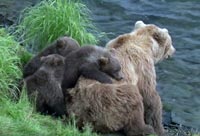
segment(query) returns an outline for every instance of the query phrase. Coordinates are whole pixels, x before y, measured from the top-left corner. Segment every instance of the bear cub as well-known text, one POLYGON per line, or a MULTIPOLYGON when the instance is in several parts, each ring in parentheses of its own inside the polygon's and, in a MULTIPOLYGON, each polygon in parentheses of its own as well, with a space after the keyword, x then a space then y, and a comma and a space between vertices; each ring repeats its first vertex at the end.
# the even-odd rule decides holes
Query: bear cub
POLYGON ((37 71, 40 67, 42 63, 40 59, 42 56, 46 56, 50 54, 58 54, 62 56, 65 56, 69 54, 70 52, 75 50, 79 48, 80 46, 77 41, 69 37, 66 36, 58 38, 54 43, 53 43, 46 48, 37 55, 30 60, 25 66, 23 72, 23 77, 25 78, 31 75, 37 71))
POLYGON ((41 62, 42 64, 40 68, 32 75, 26 78, 25 79, 25 84, 29 98, 36 101, 36 110, 44 114, 48 114, 58 116, 64 115, 65 113, 65 107, 64 98, 61 87, 62 78, 64 73, 64 57, 61 56, 57 54, 53 54, 43 57, 41 57, 41 62))
POLYGON ((110 51, 104 48, 97 46, 84 46, 79 49, 70 53, 65 59, 65 70, 63 79, 62 83, 62 87, 63 91, 64 91, 69 88, 73 88, 75 85, 78 79, 81 75, 86 78, 93 79, 98 81, 102 83, 112 83, 111 77, 115 78, 116 80, 120 80, 123 78, 121 72, 121 67, 119 62, 115 56, 115 50, 110 50, 110 51))

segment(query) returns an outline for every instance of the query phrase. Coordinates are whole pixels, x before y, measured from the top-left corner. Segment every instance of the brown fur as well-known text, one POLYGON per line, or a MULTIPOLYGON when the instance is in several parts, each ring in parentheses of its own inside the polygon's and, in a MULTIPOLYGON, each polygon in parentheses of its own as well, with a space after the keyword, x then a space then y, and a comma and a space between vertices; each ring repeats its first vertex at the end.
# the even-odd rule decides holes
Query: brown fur
POLYGON ((152 127, 148 125, 145 125, 144 119, 143 114, 144 116, 144 110, 141 96, 137 87, 130 84, 119 85, 105 84, 98 83, 93 80, 85 79, 80 79, 80 81, 76 87, 76 88, 70 90, 69 94, 71 95, 71 98, 67 100, 67 110, 69 115, 74 114, 77 119, 77 123, 80 128, 86 123, 90 123, 93 127, 94 130, 98 132, 105 133, 122 130, 128 136, 142 136, 148 134, 153 134, 154 132, 152 127))
POLYGON ((118 80, 122 79, 120 62, 119 64, 118 60, 114 57, 114 51, 110 52, 110 51, 104 48, 97 46, 84 46, 79 49, 70 53, 65 59, 65 68, 64 77, 62 83, 62 89, 65 90, 69 88, 73 88, 76 85, 77 81, 81 75, 87 78, 96 80, 102 83, 112 83, 111 77, 112 77, 118 80))
POLYGON ((29 76, 33 74, 39 69, 42 64, 41 60, 40 59, 41 57, 46 56, 52 54, 58 54, 65 57, 66 56, 71 52, 80 48, 80 46, 77 41, 69 37, 65 36, 63 37, 61 37, 56 40, 50 45, 44 49, 38 54, 31 59, 25 66, 23 72, 23 76, 24 78, 29 76))
MULTIPOLYGON (((146 134, 147 131, 143 131, 138 123, 134 118, 141 118, 140 121, 141 123, 144 115, 145 122, 153 127, 157 135, 163 136, 164 130, 162 124, 162 106, 161 102, 160 97, 156 90, 156 76, 154 64, 173 54, 175 50, 174 49, 171 42, 171 38, 167 32, 161 31, 161 29, 154 25, 148 25, 142 24, 144 27, 140 27, 136 22, 135 30, 132 32, 127 34, 121 35, 116 38, 112 40, 107 44, 107 48, 113 48, 117 51, 116 56, 117 56, 122 68, 122 72, 124 76, 124 79, 120 81, 114 81, 113 85, 108 85, 100 84, 95 81, 91 81, 90 84, 86 84, 87 79, 81 79, 77 85, 73 90, 75 94, 71 92, 72 98, 79 98, 79 95, 81 95, 81 100, 71 101, 67 105, 73 105, 71 110, 69 106, 70 113, 76 112, 78 109, 78 118, 80 119, 84 118, 84 121, 91 121, 103 124, 104 123, 107 128, 111 128, 117 126, 121 126, 125 125, 130 130, 134 130, 134 132, 132 133, 126 129, 122 128, 128 136, 146 134), (101 108, 101 104, 105 106, 104 97, 111 102, 113 98, 116 98, 119 103, 115 103, 109 104, 109 108, 104 111, 94 111, 92 118, 87 116, 83 117, 86 114, 84 109, 80 108, 83 107, 81 106, 93 109, 94 105, 96 105, 95 109, 101 108), (144 114, 140 111, 143 107, 139 102, 137 106, 136 102, 143 100, 144 110, 144 114), (107 122, 101 118, 102 116, 109 116, 109 121, 107 122), (126 117, 133 121, 129 124, 126 124, 126 117), (124 102, 126 100, 130 101, 123 105, 118 104, 124 102), (140 95, 141 93, 142 98, 136 93, 139 88, 140 95), (136 103, 135 107, 130 105, 133 103, 136 103), (124 122, 120 122, 116 122, 119 120, 124 120, 124 122), (121 112, 121 110, 126 110, 126 112, 121 112), (123 93, 123 95, 120 94, 121 90, 123 93), (102 112, 103 115, 99 116, 102 112), (87 91, 90 94, 86 94, 87 91), (90 101, 91 98, 94 101, 90 101), (134 107, 133 109, 128 107, 134 107), (123 98, 124 95, 126 99, 123 98), (107 93, 111 93, 107 95, 107 93), (118 117, 117 119, 114 117, 118 117)), ((110 131, 115 131, 119 129, 110 129, 110 131)), ((95 130, 97 125, 93 123, 95 130)), ((143 122, 143 128, 145 128, 145 124, 143 122)))
MULTIPOLYGON (((122 72, 126 78, 126 83, 132 83, 138 86, 140 92, 143 98, 144 107, 145 113, 145 123, 152 125, 155 131, 159 136, 163 136, 164 130, 162 124, 162 106, 160 97, 156 89, 156 77, 155 68, 154 64, 173 54, 175 50, 173 49, 171 38, 167 32, 163 32, 163 30, 159 28, 154 25, 146 25, 146 26, 139 28, 133 32, 129 34, 125 34, 118 37, 107 44, 107 48, 115 48, 119 52, 118 56, 122 66, 122 72), (157 48, 153 47, 156 41, 159 47, 157 48)), ((122 82, 118 82, 118 84, 120 83, 122 82)))
POLYGON ((24 79, 27 90, 27 93, 31 101, 32 100, 36 100, 36 110, 42 113, 47 114, 51 114, 56 116, 60 116, 64 114, 65 114, 64 98, 61 87, 61 83, 64 72, 64 57, 61 56, 56 54, 52 54, 41 58, 42 65, 41 66, 34 74, 24 79))

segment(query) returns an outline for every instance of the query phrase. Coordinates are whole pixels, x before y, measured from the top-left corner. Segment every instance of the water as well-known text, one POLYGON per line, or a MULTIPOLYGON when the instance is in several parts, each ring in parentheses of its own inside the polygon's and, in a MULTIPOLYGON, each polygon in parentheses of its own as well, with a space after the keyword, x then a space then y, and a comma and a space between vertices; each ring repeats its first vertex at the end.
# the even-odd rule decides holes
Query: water
MULTIPOLYGON (((111 39, 121 34, 129 32, 133 29, 134 23, 138 20, 143 20, 146 24, 150 23, 158 25, 158 26, 167 28, 172 37, 174 45, 177 51, 173 58, 165 61, 157 65, 156 69, 157 71, 158 90, 162 98, 165 110, 171 111, 172 115, 172 120, 177 123, 200 129, 200 0, 130 0, 83 0, 89 7, 94 15, 93 17, 95 23, 99 28, 101 30, 108 33, 108 38, 101 39, 101 46, 111 39)), ((12 21, 17 18, 16 14, 27 5, 34 4, 37 0, 0 0, 0 16, 6 16, 6 18, 0 21, 8 24, 12 21)))
POLYGON ((156 68, 157 72, 158 90, 162 98, 164 105, 164 109, 171 111, 172 115, 172 120, 177 123, 182 124, 196 128, 200 128, 200 1, 196 0, 191 1, 183 0, 87 0, 87 4, 92 11, 94 15, 93 17, 96 24, 101 30, 108 33, 108 39, 103 39, 102 43, 106 43, 108 40, 113 38, 121 34, 129 32, 133 29, 134 23, 138 20, 143 20, 146 24, 150 23, 158 25, 158 26, 167 28, 173 40, 173 44, 177 51, 173 58, 168 60, 163 61, 162 63, 158 64, 156 68))

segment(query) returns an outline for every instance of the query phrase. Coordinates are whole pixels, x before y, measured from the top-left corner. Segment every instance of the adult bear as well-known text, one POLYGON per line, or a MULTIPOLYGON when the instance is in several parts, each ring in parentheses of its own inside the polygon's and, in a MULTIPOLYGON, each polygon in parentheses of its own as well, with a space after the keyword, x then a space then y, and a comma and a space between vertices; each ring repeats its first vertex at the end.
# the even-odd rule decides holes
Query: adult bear
POLYGON ((147 25, 141 21, 137 21, 135 25, 134 31, 126 34, 121 35, 107 43, 107 48, 116 50, 118 59, 120 62, 124 79, 120 81, 114 81, 112 85, 108 85, 102 84, 96 81, 89 81, 86 79, 80 79, 78 83, 75 88, 70 91, 71 99, 67 102, 67 106, 68 114, 72 114, 74 113, 77 117, 78 121, 83 123, 88 122, 92 124, 94 129, 98 130, 99 126, 105 130, 109 131, 113 131, 124 130, 127 136, 139 135, 143 135, 151 133, 150 129, 146 130, 146 125, 141 125, 138 121, 142 121, 144 115, 145 123, 151 125, 157 135, 162 136, 164 135, 164 130, 162 124, 162 105, 160 97, 156 89, 156 77, 155 68, 154 64, 170 56, 175 52, 170 35, 168 33, 167 29, 162 29, 156 26, 151 24, 147 25), (106 99, 101 95, 106 89, 107 92, 112 91, 112 95, 108 95, 106 99), (144 105, 144 114, 141 112, 137 112, 142 109, 144 105), (138 90, 142 97, 136 96, 138 90), (84 112, 88 111, 89 108, 88 116, 85 116, 84 112), (97 110, 92 110, 94 106, 92 105, 96 105, 97 110), (76 100, 79 95, 81 96, 81 100, 76 100), (143 106, 139 105, 141 100, 143 102, 143 106), (122 94, 117 92, 122 92, 121 89, 125 92, 122 94), (136 117, 140 118, 140 120, 135 120, 136 117), (129 102, 135 103, 131 106, 129 102), (106 118, 109 119, 109 122, 106 121, 106 118), (131 96, 130 93, 134 93, 131 96), (118 103, 124 103, 121 105, 118 103), (126 116, 130 114, 130 117, 126 116), (129 117, 129 120, 125 119, 129 117), (92 98, 93 102, 90 101, 92 98), (127 112, 120 112, 125 111, 127 112))
POLYGON ((118 57, 119 57, 121 62, 122 68, 122 72, 126 78, 126 82, 134 84, 138 86, 140 93, 143 97, 144 111, 145 111, 144 118, 146 123, 152 125, 157 135, 163 136, 164 130, 162 124, 162 105, 160 97, 156 89, 156 77, 155 68, 154 64, 156 64, 164 59, 169 58, 167 57, 174 55, 175 49, 172 44, 172 41, 167 29, 162 29, 154 25, 145 25, 142 21, 138 21, 135 25, 134 31, 128 34, 121 35, 107 43, 107 48, 113 48, 119 51, 118 57))

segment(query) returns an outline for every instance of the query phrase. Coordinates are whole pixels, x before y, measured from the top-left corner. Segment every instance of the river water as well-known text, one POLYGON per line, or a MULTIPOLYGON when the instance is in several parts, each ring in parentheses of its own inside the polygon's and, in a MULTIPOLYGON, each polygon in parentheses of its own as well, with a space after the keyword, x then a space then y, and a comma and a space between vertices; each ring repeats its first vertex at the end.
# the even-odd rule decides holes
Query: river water
POLYGON ((110 39, 124 33, 130 32, 133 28, 135 21, 142 20, 146 23, 150 23, 158 25, 158 26, 167 28, 172 37, 174 45, 177 51, 173 58, 164 61, 157 65, 156 69, 157 71, 158 90, 162 98, 164 105, 165 110, 171 111, 172 120, 177 123, 197 128, 200 128, 200 1, 196 0, 191 1, 187 0, 87 0, 87 4, 92 11, 94 15, 94 19, 97 26, 103 31, 108 33, 108 39, 103 39, 104 43, 110 39))
MULTIPOLYGON (((157 71, 157 83, 158 81, 157 89, 161 95, 165 111, 170 111, 173 122, 200 129, 200 0, 131 0, 84 0, 84 1, 93 13, 93 18, 95 23, 100 30, 108 33, 108 38, 101 38, 101 44, 105 43, 109 40, 121 34, 129 32, 133 29, 134 23, 138 20, 142 20, 146 23, 150 23, 158 25, 158 26, 167 28, 173 39, 173 44, 177 51, 173 58, 164 61, 157 65, 156 69, 157 71)), ((28 1, 29 6, 31 2, 39 0, 19 0, 16 5, 21 5, 28 1)), ((7 2, 16 0, 0 0, 0 7, 4 1, 7 2)), ((13 13, 15 5, 12 5, 11 10, 13 13)), ((2 12, 2 8, 0 8, 0 13, 2 12)))

